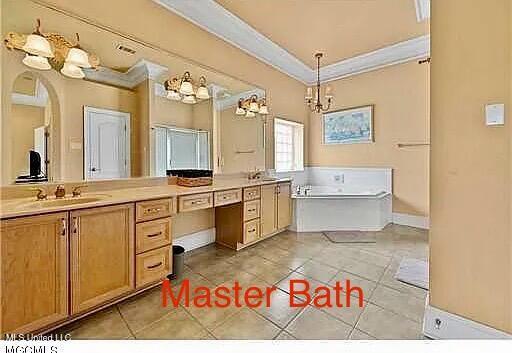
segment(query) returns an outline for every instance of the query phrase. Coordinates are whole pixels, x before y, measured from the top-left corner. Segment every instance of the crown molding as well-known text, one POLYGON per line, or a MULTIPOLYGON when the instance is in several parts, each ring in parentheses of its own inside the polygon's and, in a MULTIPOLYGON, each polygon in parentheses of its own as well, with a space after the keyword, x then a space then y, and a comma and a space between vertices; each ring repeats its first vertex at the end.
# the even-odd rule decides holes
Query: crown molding
POLYGON ((255 95, 259 98, 265 98, 265 91, 261 89, 257 88, 255 89, 239 93, 223 99, 215 99, 214 102, 215 107, 220 110, 224 110, 228 108, 237 106, 239 99, 243 99, 248 98, 253 95, 255 95))
MULTIPOLYGON (((262 34, 248 24, 213 0, 192 1, 174 0, 152 0, 158 4, 247 53, 293 78, 298 80, 307 85, 315 84, 316 80, 316 72, 297 58, 262 34)), ((429 50, 430 37, 426 35, 394 44, 377 50, 340 61, 320 69, 321 80, 326 80, 330 81, 358 74, 409 61, 423 58, 429 55, 429 50)), ((429 0, 416 0, 416 11, 423 16, 429 12, 429 0)))
POLYGON ((284 73, 300 81, 305 82, 309 81, 312 73, 311 68, 306 65, 287 51, 260 33, 255 29, 213 0, 190 1, 176 0, 153 0, 153 1, 174 13, 182 17, 210 33, 218 37, 243 51, 253 56, 284 73))
MULTIPOLYGON (((322 82, 331 81, 379 69, 381 68, 427 57, 430 52, 430 35, 425 35, 391 45, 374 51, 353 57, 321 68, 320 73, 320 78, 322 82)), ((307 84, 313 84, 317 81, 314 79, 307 84)))
POLYGON ((430 18, 430 4, 431 0, 415 0, 415 4, 416 12, 417 22, 421 22, 425 20, 430 18))
POLYGON ((129 89, 132 89, 142 82, 146 80, 146 79, 157 80, 168 72, 168 68, 144 59, 141 59, 131 67, 124 73, 105 67, 99 67, 96 69, 85 69, 84 71, 86 79, 92 81, 129 89))

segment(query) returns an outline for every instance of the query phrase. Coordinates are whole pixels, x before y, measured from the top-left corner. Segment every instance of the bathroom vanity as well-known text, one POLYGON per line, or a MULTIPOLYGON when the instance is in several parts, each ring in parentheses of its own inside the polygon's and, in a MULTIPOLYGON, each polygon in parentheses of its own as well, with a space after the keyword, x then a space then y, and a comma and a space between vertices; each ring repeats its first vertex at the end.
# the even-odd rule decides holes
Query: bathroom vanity
POLYGON ((0 216, 0 249, 2 254, 0 263, 2 316, 0 322, 0 334, 11 333, 43 332, 70 322, 155 286, 172 271, 171 249, 173 237, 173 216, 178 213, 214 208, 218 243, 238 250, 276 234, 288 227, 291 220, 290 180, 258 181, 225 180, 209 187, 185 188, 173 185, 120 189, 87 194, 78 198, 69 197, 59 200, 36 201, 34 197, 2 200, 0 216))

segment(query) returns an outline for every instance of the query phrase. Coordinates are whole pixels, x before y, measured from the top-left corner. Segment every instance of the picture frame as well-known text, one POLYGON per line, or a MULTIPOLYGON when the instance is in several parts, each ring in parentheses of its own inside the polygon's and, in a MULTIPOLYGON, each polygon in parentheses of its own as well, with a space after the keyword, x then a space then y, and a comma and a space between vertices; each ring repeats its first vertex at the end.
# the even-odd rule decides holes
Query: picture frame
POLYGON ((365 105, 363 106, 352 107, 324 113, 322 116, 322 141, 324 145, 348 144, 367 143, 374 143, 374 120, 373 122, 374 105, 365 105))

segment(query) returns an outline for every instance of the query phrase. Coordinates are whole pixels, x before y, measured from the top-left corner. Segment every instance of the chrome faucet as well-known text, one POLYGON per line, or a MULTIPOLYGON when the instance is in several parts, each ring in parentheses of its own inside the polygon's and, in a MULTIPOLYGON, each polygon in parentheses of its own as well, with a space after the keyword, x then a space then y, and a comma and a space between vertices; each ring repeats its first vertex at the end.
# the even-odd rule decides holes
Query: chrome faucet
POLYGON ((57 186, 55 192, 55 196, 57 199, 64 198, 66 193, 64 185, 60 184, 58 185, 57 186))

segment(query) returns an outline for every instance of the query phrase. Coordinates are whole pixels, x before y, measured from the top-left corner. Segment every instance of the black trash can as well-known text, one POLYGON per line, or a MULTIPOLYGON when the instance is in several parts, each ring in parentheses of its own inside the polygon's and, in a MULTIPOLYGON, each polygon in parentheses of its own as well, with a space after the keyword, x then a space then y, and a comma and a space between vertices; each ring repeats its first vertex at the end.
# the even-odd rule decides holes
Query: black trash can
POLYGON ((185 250, 182 246, 174 245, 172 247, 172 272, 173 273, 168 276, 169 279, 177 281, 181 280, 183 274, 184 264, 184 256, 185 250))

